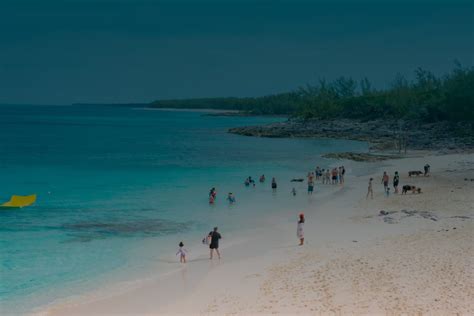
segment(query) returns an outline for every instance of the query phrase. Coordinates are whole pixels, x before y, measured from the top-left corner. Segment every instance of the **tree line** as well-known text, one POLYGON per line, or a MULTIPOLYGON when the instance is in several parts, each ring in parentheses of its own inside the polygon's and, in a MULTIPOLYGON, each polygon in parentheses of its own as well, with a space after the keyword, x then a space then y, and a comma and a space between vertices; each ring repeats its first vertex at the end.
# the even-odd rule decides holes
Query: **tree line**
POLYGON ((309 119, 313 118, 328 119, 344 118, 369 120, 374 119, 411 119, 429 122, 446 121, 474 121, 474 67, 466 68, 455 62, 455 68, 443 76, 436 76, 432 72, 419 68, 415 70, 415 77, 411 81, 400 75, 396 76, 389 87, 384 89, 376 89, 367 78, 357 81, 349 77, 340 77, 332 81, 322 79, 315 85, 307 85, 290 92, 258 97, 236 98, 208 98, 173 100, 159 100, 151 103, 151 107, 170 108, 187 108, 236 110, 257 115, 287 115, 309 119))

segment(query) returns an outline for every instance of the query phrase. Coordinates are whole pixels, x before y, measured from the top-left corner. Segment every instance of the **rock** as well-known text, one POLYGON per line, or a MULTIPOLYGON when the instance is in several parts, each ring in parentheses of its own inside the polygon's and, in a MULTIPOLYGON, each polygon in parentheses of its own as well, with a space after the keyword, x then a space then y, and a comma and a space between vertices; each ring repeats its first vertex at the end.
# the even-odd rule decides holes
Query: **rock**
POLYGON ((364 121, 344 119, 326 120, 293 118, 284 122, 274 123, 268 125, 231 128, 228 132, 248 136, 271 137, 310 137, 319 138, 324 137, 357 140, 370 142, 371 147, 379 150, 396 149, 401 125, 403 135, 408 136, 408 149, 423 149, 443 151, 447 153, 452 152, 472 151, 474 147, 474 134, 470 133, 460 134, 456 132, 460 130, 471 131, 473 127, 471 122, 460 122, 455 126, 451 123, 446 122, 428 123, 406 120, 401 122, 393 120, 380 120, 364 121))
POLYGON ((401 158, 399 156, 387 155, 381 155, 366 153, 365 153, 344 152, 340 153, 331 153, 325 154, 321 157, 335 159, 345 159, 362 162, 362 161, 369 162, 380 161, 397 158, 401 158))

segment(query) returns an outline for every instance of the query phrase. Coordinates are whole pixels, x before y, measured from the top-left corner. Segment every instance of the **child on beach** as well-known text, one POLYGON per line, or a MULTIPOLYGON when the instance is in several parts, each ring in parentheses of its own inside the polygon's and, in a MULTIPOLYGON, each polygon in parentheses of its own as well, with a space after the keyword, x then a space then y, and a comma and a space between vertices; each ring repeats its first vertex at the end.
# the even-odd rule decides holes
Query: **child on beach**
POLYGON ((305 220, 304 213, 300 213, 299 216, 299 218, 297 226, 297 237, 299 238, 300 242, 299 246, 300 245, 301 247, 304 243, 304 236, 303 227, 305 220))
POLYGON ((175 254, 178 255, 179 253, 180 257, 180 263, 186 263, 186 255, 187 251, 188 250, 184 249, 184 245, 182 241, 179 244, 179 248, 177 253, 175 254))
POLYGON ((369 196, 370 193, 372 200, 373 198, 373 189, 372 184, 373 178, 370 178, 368 185, 368 190, 366 198, 366 200, 369 196))

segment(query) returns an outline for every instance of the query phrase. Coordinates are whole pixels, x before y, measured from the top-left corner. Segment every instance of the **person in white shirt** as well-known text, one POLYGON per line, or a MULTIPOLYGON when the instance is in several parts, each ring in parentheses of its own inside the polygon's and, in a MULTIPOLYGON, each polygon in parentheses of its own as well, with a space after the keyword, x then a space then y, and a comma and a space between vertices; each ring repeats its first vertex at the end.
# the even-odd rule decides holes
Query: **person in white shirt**
POLYGON ((304 243, 304 237, 303 226, 305 222, 305 218, 303 213, 300 213, 299 216, 299 218, 297 226, 297 236, 300 240, 300 244, 298 245, 302 246, 304 243))

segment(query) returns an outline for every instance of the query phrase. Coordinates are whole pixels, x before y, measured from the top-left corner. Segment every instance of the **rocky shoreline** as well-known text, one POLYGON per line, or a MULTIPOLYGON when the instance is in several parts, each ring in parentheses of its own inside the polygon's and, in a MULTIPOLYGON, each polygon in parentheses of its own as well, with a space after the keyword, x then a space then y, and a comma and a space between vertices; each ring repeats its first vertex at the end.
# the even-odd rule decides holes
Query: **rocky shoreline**
POLYGON ((380 120, 366 121, 360 121, 344 119, 334 120, 314 120, 290 119, 284 122, 274 123, 266 125, 231 128, 228 132, 240 135, 249 136, 282 138, 289 137, 316 138, 333 138, 366 141, 371 145, 371 149, 378 151, 409 150, 423 150, 436 151, 440 153, 469 152, 474 151, 474 126, 470 123, 463 122, 453 123, 446 122, 428 123, 413 121, 380 120))

